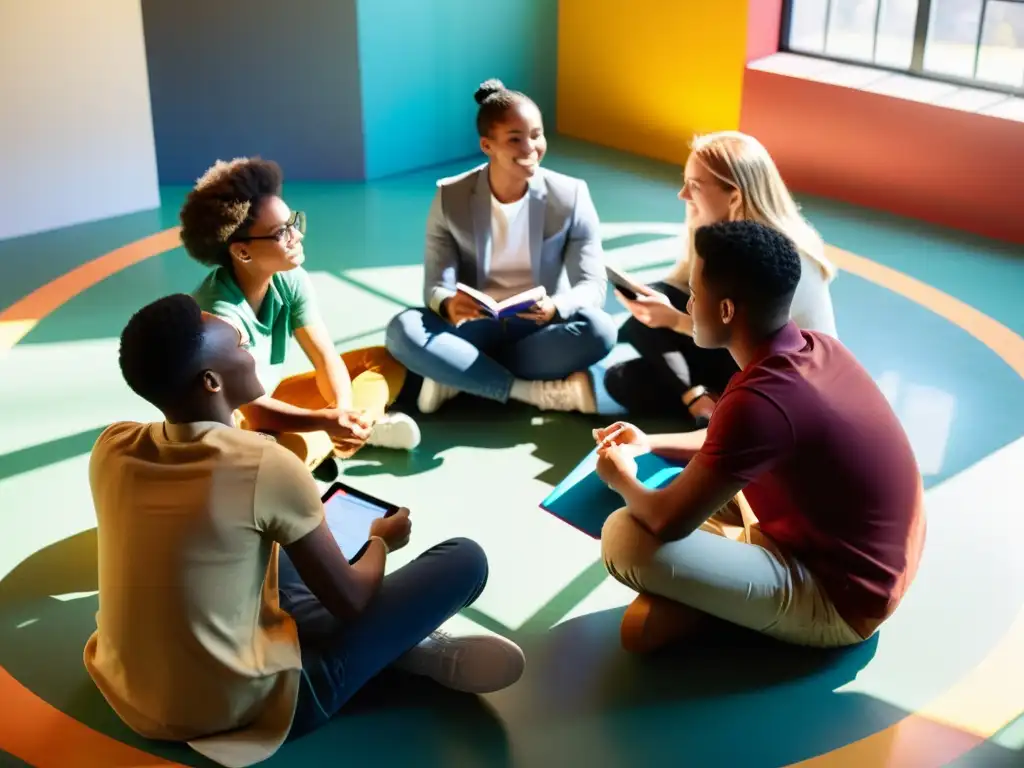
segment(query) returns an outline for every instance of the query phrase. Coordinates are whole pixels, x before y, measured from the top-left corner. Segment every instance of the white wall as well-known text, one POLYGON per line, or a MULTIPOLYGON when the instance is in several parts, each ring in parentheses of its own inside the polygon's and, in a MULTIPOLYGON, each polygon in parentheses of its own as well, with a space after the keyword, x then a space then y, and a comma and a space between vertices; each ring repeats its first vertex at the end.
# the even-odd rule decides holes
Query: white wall
POLYGON ((0 0, 0 240, 160 206, 140 0, 0 0))

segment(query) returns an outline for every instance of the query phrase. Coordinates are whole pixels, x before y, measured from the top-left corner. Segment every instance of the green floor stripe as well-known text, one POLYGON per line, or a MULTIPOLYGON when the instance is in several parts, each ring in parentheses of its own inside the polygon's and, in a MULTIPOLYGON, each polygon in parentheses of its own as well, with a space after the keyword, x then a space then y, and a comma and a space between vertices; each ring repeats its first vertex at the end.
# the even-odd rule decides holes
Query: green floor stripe
POLYGON ((526 633, 547 631, 567 615, 595 590, 608 576, 603 560, 597 560, 580 573, 527 620, 523 624, 520 631, 526 633))

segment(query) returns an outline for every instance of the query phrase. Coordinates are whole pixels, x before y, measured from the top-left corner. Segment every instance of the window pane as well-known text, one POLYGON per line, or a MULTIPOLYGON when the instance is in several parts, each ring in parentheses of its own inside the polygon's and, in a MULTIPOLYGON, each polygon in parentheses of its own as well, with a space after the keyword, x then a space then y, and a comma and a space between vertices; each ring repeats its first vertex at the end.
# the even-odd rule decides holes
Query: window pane
POLYGON ((844 58, 871 61, 873 57, 875 20, 879 0, 833 0, 829 21, 828 35, 826 45, 826 52, 831 55, 844 58))
POLYGON ((914 37, 919 0, 882 0, 881 5, 878 36, 876 44, 875 63, 898 68, 909 68, 912 60, 914 37))
POLYGON ((818 53, 824 53, 826 15, 829 0, 793 0, 790 22, 789 47, 794 50, 818 53))
POLYGON ((980 54, 978 60, 977 76, 979 80, 1019 87, 1024 86, 1024 3, 1013 3, 1000 0, 991 0, 987 6, 984 21, 980 54))
POLYGON ((955 75, 968 78, 973 77, 977 37, 982 14, 982 0, 933 0, 924 60, 925 69, 937 73, 955 75))

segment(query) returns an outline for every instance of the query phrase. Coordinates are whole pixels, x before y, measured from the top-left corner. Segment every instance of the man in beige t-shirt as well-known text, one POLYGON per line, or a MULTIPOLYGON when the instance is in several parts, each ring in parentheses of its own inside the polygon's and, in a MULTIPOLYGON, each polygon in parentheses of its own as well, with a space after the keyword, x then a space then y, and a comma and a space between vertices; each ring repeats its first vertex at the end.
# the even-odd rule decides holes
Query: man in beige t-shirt
POLYGON ((385 555, 406 543, 410 532, 408 510, 375 521, 360 557, 350 565, 327 527, 317 485, 297 457, 263 435, 231 427, 234 409, 263 395, 252 360, 234 326, 201 310, 191 297, 176 294, 152 303, 133 316, 121 336, 120 365, 129 388, 164 412, 162 423, 116 423, 102 433, 91 454, 90 479, 97 516, 99 548, 99 607, 96 630, 84 650, 85 667, 107 700, 128 726, 145 737, 188 742, 198 751, 226 766, 247 766, 271 756, 283 742, 323 724, 366 682, 388 665, 432 678, 449 687, 474 693, 496 690, 516 682, 524 667, 522 652, 506 639, 493 637, 450 638, 436 630, 443 622, 476 599, 486 583, 488 561, 478 545, 462 538, 444 542, 385 578, 385 555))

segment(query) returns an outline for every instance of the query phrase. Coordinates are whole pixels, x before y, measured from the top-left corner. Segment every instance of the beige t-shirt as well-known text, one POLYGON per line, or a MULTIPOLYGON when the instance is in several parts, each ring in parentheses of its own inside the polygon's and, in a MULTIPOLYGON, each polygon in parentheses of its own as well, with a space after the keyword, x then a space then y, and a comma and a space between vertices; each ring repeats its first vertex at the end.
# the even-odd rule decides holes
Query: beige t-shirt
POLYGON ((260 434, 213 423, 176 424, 123 422, 112 425, 98 438, 91 455, 90 478, 98 526, 99 602, 97 629, 86 645, 83 662, 106 700, 131 729, 148 738, 183 741, 211 759, 228 766, 248 766, 272 755, 285 740, 294 714, 301 671, 301 656, 295 623, 278 605, 278 546, 290 544, 317 528, 324 515, 316 483, 295 455, 260 434))

